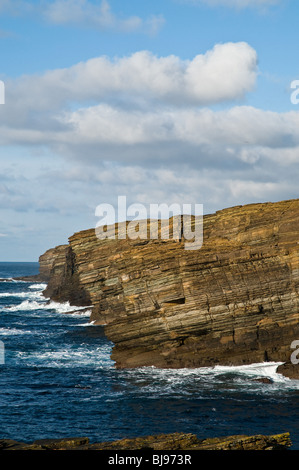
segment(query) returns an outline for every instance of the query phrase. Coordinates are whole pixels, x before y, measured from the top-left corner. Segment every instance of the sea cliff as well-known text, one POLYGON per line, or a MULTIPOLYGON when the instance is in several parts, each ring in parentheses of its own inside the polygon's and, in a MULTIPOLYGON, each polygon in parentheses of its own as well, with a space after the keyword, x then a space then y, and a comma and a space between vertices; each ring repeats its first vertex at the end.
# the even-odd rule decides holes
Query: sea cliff
POLYGON ((41 270, 47 283, 46 296, 57 301, 69 301, 75 305, 93 305, 90 321, 104 325, 107 337, 114 343, 112 357, 117 367, 153 366, 171 368, 211 366, 216 364, 235 365, 266 361, 286 362, 290 359, 291 343, 299 337, 299 199, 273 203, 264 203, 233 207, 204 216, 203 227, 203 246, 197 250, 186 250, 184 237, 179 240, 147 239, 98 239, 94 229, 78 232, 69 238, 69 244, 50 250, 41 257, 41 270))

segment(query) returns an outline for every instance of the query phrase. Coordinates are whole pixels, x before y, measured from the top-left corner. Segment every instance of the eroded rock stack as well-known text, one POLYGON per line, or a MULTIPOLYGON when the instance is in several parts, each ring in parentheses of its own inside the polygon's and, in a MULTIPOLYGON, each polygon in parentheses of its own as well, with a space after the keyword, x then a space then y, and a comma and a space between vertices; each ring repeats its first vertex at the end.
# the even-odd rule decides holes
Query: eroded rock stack
POLYGON ((104 325, 107 336, 115 344, 112 355, 117 367, 153 366, 170 368, 207 366, 216 364, 235 365, 266 361, 286 362, 290 357, 292 340, 299 339, 299 199, 274 203, 254 204, 226 209, 204 217, 204 242, 200 250, 185 250, 185 240, 167 240, 97 239, 94 229, 77 233, 70 237, 68 246, 58 249, 59 255, 53 260, 49 282, 45 294, 55 300, 62 301, 68 300, 77 305, 94 305, 90 320, 104 325))

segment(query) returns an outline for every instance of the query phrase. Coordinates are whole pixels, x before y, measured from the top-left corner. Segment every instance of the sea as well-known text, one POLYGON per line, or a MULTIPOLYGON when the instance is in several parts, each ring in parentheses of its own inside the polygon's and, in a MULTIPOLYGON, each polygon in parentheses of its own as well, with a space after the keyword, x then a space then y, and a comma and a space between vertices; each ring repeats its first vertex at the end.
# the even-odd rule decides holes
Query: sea
POLYGON ((39 269, 38 263, 1 263, 0 269, 0 439, 12 439, 25 442, 49 438, 88 437, 91 443, 116 440, 123 438, 178 432, 193 433, 200 438, 217 437, 241 434, 262 434, 267 435, 289 432, 294 450, 299 450, 299 381, 288 379, 276 373, 277 362, 260 363, 237 367, 227 367, 221 366, 191 369, 160 369, 153 367, 143 367, 125 370, 117 370, 110 356, 113 345, 105 336, 104 327, 93 325, 89 320, 89 311, 62 303, 57 303, 43 296, 44 283, 17 281, 16 277, 37 274, 39 269), (269 378, 271 383, 256 382, 260 378, 269 378))

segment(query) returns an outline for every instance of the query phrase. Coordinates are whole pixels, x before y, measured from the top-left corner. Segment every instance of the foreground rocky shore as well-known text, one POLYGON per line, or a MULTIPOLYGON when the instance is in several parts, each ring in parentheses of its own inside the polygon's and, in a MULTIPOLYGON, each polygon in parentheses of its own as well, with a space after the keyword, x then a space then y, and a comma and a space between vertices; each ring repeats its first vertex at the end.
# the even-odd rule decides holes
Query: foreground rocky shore
POLYGON ((46 296, 61 302, 68 301, 74 305, 92 306, 91 321, 105 326, 105 333, 114 344, 112 357, 117 367, 153 366, 167 368, 196 367, 216 365, 239 365, 267 361, 286 362, 290 360, 292 341, 299 339, 299 199, 275 203, 255 204, 230 208, 203 217, 203 247, 198 250, 185 251, 185 240, 164 240, 160 238, 153 240, 112 239, 98 240, 94 229, 79 232, 70 237, 69 244, 50 249, 40 257, 40 278, 47 282, 46 296))
POLYGON ((39 440, 32 443, 23 443, 7 439, 0 439, 0 450, 119 450, 138 450, 147 451, 172 450, 176 451, 205 450, 286 450, 292 445, 289 433, 280 434, 268 436, 259 435, 251 436, 245 436, 241 435, 218 438, 199 439, 193 434, 175 433, 173 434, 166 434, 129 439, 124 439, 112 442, 95 443, 93 444, 89 443, 89 439, 85 437, 79 438, 51 439, 39 440))

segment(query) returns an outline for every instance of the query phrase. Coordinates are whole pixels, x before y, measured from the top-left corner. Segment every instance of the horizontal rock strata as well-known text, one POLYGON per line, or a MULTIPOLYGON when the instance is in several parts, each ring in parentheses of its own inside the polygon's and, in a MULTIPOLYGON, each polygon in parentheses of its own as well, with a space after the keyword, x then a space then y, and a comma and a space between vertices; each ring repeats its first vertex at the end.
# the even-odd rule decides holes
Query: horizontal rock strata
POLYGON ((284 362, 290 359, 292 341, 299 338, 299 200, 232 207, 203 217, 203 246, 197 250, 186 250, 184 236, 179 240, 148 239, 144 240, 127 238, 98 240, 94 229, 79 232, 70 237, 68 246, 57 250, 61 253, 53 262, 46 295, 58 301, 68 300, 78 305, 94 305, 90 320, 98 324, 105 324, 106 335, 114 344, 112 355, 117 367, 153 366, 171 368, 211 366, 216 364, 235 365, 266 361, 284 362))
POLYGON ((8 439, 0 439, 0 450, 104 450, 153 450, 157 451, 162 450, 283 450, 288 448, 292 445, 289 433, 266 436, 261 435, 249 436, 242 435, 217 438, 199 439, 193 434, 175 433, 173 434, 161 434, 161 435, 119 440, 118 441, 97 443, 91 444, 88 438, 84 437, 80 438, 50 439, 37 440, 32 443, 24 443, 8 439))
POLYGON ((39 273, 35 275, 29 276, 16 277, 15 280, 23 280, 35 282, 43 282, 47 283, 49 281, 50 277, 54 275, 54 268, 53 270, 54 265, 61 265, 65 266, 65 254, 69 249, 69 245, 61 245, 54 248, 48 250, 43 254, 39 258, 39 273))

